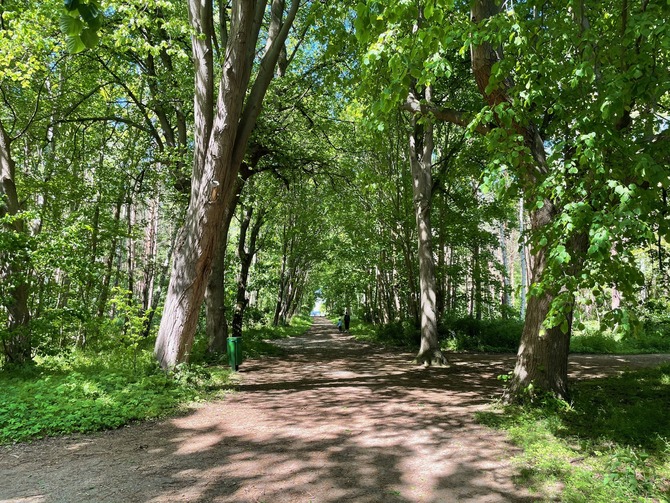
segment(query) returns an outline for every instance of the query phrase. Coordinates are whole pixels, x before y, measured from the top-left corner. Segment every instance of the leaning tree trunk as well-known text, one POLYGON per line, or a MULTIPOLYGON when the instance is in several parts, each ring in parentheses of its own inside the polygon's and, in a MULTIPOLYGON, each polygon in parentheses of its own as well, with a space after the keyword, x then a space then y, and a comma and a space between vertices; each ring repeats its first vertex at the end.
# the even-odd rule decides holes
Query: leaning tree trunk
MULTIPOLYGON (((433 147, 433 127, 428 119, 422 126, 413 118, 414 129, 410 137, 410 159, 413 181, 413 190, 415 211, 418 234, 419 271, 420 283, 420 307, 421 341, 419 352, 415 361, 427 365, 447 365, 447 360, 439 348, 437 329, 435 271, 435 267, 432 246, 432 231, 430 215, 431 210, 432 182, 431 170, 433 147)), ((425 90, 427 100, 430 101, 430 87, 425 90)))
POLYGON ((184 225, 180 231, 175 247, 171 277, 154 353, 164 369, 172 369, 177 364, 188 360, 215 253, 222 239, 220 228, 235 191, 237 177, 250 136, 275 69, 279 55, 298 8, 299 0, 294 0, 280 31, 275 34, 258 67, 258 73, 248 94, 258 35, 265 8, 266 1, 233 0, 231 11, 231 22, 225 59, 220 77, 217 103, 214 108, 213 18, 212 3, 189 0, 189 19, 194 32, 192 40, 195 71, 194 122, 194 159, 190 199, 184 225))

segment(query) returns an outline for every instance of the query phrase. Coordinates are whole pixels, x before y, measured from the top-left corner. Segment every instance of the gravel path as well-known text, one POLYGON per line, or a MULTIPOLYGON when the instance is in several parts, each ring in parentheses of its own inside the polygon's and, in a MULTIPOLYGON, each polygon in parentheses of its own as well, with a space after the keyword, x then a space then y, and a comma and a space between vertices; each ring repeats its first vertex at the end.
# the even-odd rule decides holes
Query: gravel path
MULTIPOLYGON (((0 448, 0 501, 13 503, 100 502, 265 502, 269 503, 336 502, 495 502, 536 500, 513 484, 514 469, 508 460, 517 452, 502 433, 474 423, 474 412, 485 409, 500 390, 496 376, 512 368, 513 355, 451 355, 451 366, 443 369, 426 369, 410 364, 413 355, 388 352, 355 341, 347 334, 340 334, 328 320, 318 317, 306 336, 277 342, 288 350, 286 357, 247 361, 240 367, 238 391, 224 400, 201 405, 185 416, 157 422, 148 422, 98 434, 43 440, 34 443, 0 448)), ((670 358, 666 356, 632 357, 586 357, 575 358, 570 365, 574 376, 587 377, 616 372, 629 367, 647 366, 670 358)))

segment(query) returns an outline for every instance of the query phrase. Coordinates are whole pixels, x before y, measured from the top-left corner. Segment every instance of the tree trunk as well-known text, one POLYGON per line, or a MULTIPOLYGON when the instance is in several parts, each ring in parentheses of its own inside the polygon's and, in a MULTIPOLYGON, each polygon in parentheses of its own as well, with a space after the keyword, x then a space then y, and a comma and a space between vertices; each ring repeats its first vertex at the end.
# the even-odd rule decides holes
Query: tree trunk
MULTIPOLYGON (((2 257, 0 264, 0 279, 5 290, 3 297, 7 299, 4 306, 8 314, 7 334, 2 340, 5 358, 8 363, 22 364, 32 360, 32 345, 30 328, 29 324, 30 320, 29 301, 30 290, 26 264, 28 257, 24 250, 20 249, 22 245, 20 238, 17 243, 18 250, 14 250, 8 256, 2 257)), ((0 122, 0 219, 6 216, 15 217, 11 223, 6 224, 7 231, 19 237, 26 233, 25 223, 18 215, 20 211, 20 204, 15 182, 15 164, 11 154, 11 139, 0 122)))
POLYGON ((276 66, 279 55, 298 8, 299 0, 293 1, 288 14, 275 39, 270 42, 258 67, 258 72, 251 89, 247 92, 255 56, 255 47, 266 2, 262 1, 234 0, 231 8, 231 24, 225 58, 222 70, 216 107, 213 102, 214 72, 212 43, 214 22, 211 2, 189 0, 189 19, 194 32, 192 39, 195 73, 194 115, 195 119, 194 156, 190 199, 184 225, 177 238, 171 277, 154 353, 163 368, 169 370, 179 363, 188 360, 215 253, 222 239, 220 228, 235 192, 237 178, 246 148, 276 66))
POLYGON ((225 291, 225 276, 226 254, 230 224, 244 184, 244 180, 238 176, 235 196, 231 200, 225 214, 223 223, 220 229, 220 242, 215 257, 205 296, 206 316, 206 331, 208 342, 207 352, 211 354, 222 353, 226 351, 226 340, 228 336, 228 324, 226 316, 225 291))
MULTIPOLYGON (((554 297, 547 287, 529 297, 523 332, 512 379, 505 395, 506 401, 523 401, 530 389, 552 392, 564 399, 568 397, 567 374, 567 365, 572 319, 572 309, 566 310, 567 331, 562 331, 561 327, 545 328, 544 324, 554 297)), ((471 47, 472 67, 477 86, 489 105, 493 107, 509 101, 508 90, 511 82, 502 81, 492 89, 488 89, 493 67, 502 58, 502 49, 495 50, 488 41, 471 47)), ((531 156, 520 163, 520 174, 524 195, 528 196, 548 173, 544 143, 536 126, 531 123, 525 125, 513 124, 515 134, 521 133, 531 156)), ((554 201, 545 199, 543 207, 530 212, 531 233, 535 234, 547 227, 559 213, 554 201)), ((537 244, 532 250, 530 261, 530 285, 540 283, 546 267, 548 247, 537 244)), ((474 23, 479 23, 496 14, 499 10, 493 0, 473 0, 471 18, 474 23)))
POLYGON ((248 247, 246 244, 247 233, 250 225, 253 213, 253 206, 250 206, 247 210, 241 225, 238 248, 238 256, 240 260, 240 270, 238 278, 236 301, 233 314, 232 327, 232 333, 233 337, 241 337, 242 335, 244 312, 248 304, 247 293, 247 287, 249 272, 253 257, 256 252, 256 245, 259 233, 264 220, 263 212, 259 214, 251 227, 248 247))
MULTIPOLYGON (((422 125, 418 125, 415 117, 412 121, 414 126, 410 139, 410 161, 413 180, 413 189, 415 212, 418 235, 419 275, 420 279, 421 345, 415 361, 427 365, 447 365, 447 360, 439 348, 437 329, 436 306, 435 271, 434 259, 432 247, 432 230, 430 217, 432 192, 432 178, 431 174, 433 147, 433 127, 429 119, 422 125)), ((430 87, 425 90, 426 101, 430 101, 430 87)))
MULTIPOLYGON (((564 398, 568 398, 567 369, 572 309, 568 317, 568 330, 564 333, 559 326, 547 329, 543 325, 555 296, 546 291, 529 297, 524 326, 513 377, 505 394, 508 401, 522 401, 533 389, 551 391, 564 398)), ((532 250, 530 258, 530 285, 535 284, 540 281, 545 270, 548 252, 546 247, 538 246, 532 250)), ((550 201, 545 201, 543 208, 530 212, 531 231, 536 231, 547 225, 556 215, 556 209, 550 201)))
POLYGON ((499 224, 499 233, 503 273, 502 271, 503 279, 503 288, 502 299, 501 314, 503 319, 507 319, 511 306, 510 294, 511 290, 509 260, 507 246, 507 234, 504 222, 500 221, 499 224))
POLYGON ((97 315, 100 319, 104 315, 108 300, 114 261, 116 254, 119 231, 121 210, 125 193, 122 193, 116 203, 114 214, 114 220, 113 233, 110 246, 105 265, 105 272, 103 276, 100 292, 97 304, 97 315))
POLYGON ((527 252, 524 221, 525 217, 523 198, 521 198, 519 202, 519 221, 520 243, 520 251, 519 249, 521 275, 520 282, 520 317, 524 320, 526 311, 526 296, 528 284, 527 273, 528 268, 527 265, 527 252))

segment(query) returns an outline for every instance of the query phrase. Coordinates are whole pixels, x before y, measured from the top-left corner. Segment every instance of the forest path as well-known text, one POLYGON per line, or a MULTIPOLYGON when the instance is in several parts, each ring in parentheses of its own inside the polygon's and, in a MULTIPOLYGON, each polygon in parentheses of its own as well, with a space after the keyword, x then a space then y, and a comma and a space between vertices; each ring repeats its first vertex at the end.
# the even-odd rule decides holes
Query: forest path
MULTIPOLYGON (((221 401, 204 404, 181 417, 132 425, 115 431, 40 441, 34 443, 0 448, 0 501, 13 503, 108 502, 266 502, 271 503, 334 502, 479 502, 534 501, 533 496, 513 485, 514 469, 509 460, 518 451, 506 441, 505 434, 474 423, 474 412, 487 408, 491 398, 500 393, 496 376, 509 371, 515 359, 512 355, 450 355, 450 367, 425 369, 411 364, 412 354, 391 352, 354 341, 350 335, 342 334, 325 318, 318 318, 305 336, 275 342, 288 350, 285 357, 245 361, 240 369, 238 391, 221 401)), ((588 377, 658 363, 670 356, 616 357, 584 356, 571 359, 572 376, 588 377)))

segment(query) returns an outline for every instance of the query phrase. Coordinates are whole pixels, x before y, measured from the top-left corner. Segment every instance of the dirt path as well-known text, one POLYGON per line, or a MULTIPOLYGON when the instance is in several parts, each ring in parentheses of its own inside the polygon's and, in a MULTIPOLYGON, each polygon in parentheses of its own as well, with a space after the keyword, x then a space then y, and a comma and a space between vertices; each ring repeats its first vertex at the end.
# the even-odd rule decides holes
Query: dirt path
MULTIPOLYGON (((13 503, 100 502, 277 502, 477 502, 534 501, 532 496, 514 486, 509 458, 516 452, 501 433, 473 423, 473 412, 484 409, 498 390, 496 376, 510 369, 514 359, 511 355, 452 355, 449 369, 422 369, 409 363, 413 355, 383 352, 338 333, 330 322, 318 317, 307 336, 278 342, 287 349, 290 356, 245 362, 241 368, 239 391, 223 401, 206 404, 186 416, 158 422, 149 422, 98 434, 46 440, 31 444, 0 448, 0 501, 13 503)), ((648 366, 670 358, 666 356, 639 357, 578 357, 571 364, 573 375, 583 377, 615 372, 629 367, 648 366)))

